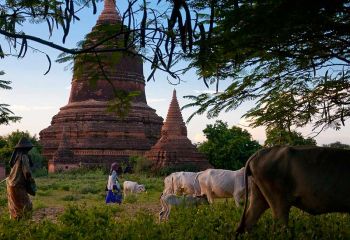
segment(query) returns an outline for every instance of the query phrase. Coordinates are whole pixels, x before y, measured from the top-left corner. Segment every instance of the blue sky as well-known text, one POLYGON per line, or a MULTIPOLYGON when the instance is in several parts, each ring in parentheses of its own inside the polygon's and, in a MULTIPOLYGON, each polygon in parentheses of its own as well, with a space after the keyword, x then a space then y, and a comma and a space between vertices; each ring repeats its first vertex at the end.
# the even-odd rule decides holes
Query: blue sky
MULTIPOLYGON (((0 135, 5 135, 17 129, 25 131, 26 129, 33 134, 37 134, 49 125, 52 117, 57 114, 60 108, 67 104, 69 95, 72 72, 69 70, 65 70, 66 65, 53 62, 50 72, 46 75, 42 74, 47 70, 48 64, 45 55, 28 50, 27 56, 23 59, 11 58, 0 59, 0 70, 4 70, 7 74, 1 78, 12 81, 13 90, 0 90, 0 102, 10 104, 12 109, 15 113, 23 118, 20 123, 12 124, 8 126, 0 125, 0 135)), ((182 76, 183 82, 175 86, 168 83, 167 77, 164 73, 158 72, 155 77, 156 81, 151 81, 146 84, 146 93, 148 104, 158 112, 165 120, 174 87, 177 91, 180 107, 189 102, 182 96, 189 95, 195 95, 207 91, 212 91, 215 89, 207 89, 201 79, 200 81, 193 70, 182 76)), ((92 16, 92 9, 86 9, 80 15, 82 20, 77 22, 73 25, 67 40, 66 46, 72 47, 88 33, 95 24, 98 16, 103 7, 103 3, 98 3, 98 14, 92 16)), ((265 140, 264 128, 255 128, 243 127, 248 125, 246 121, 240 118, 254 103, 246 103, 236 110, 225 113, 221 113, 217 119, 227 122, 230 126, 237 125, 246 129, 252 134, 253 138, 261 143, 265 140)), ((350 122, 347 120, 347 126, 343 128, 339 131, 331 130, 324 131, 316 137, 317 143, 320 145, 337 141, 350 144, 350 122)), ((195 116, 187 126, 188 130, 188 137, 194 142, 204 141, 202 131, 207 124, 214 123, 216 119, 208 119, 204 116, 195 116)), ((36 25, 26 26, 26 32, 37 35, 47 39, 48 35, 48 30, 46 25, 36 25)), ((37 44, 30 44, 48 53, 54 62, 59 53, 58 51, 41 46, 37 44)), ((61 43, 62 32, 56 31, 50 41, 61 43)), ((312 127, 306 127, 302 129, 297 129, 306 136, 312 133, 312 127)), ((183 111, 184 120, 188 117, 194 109, 187 109, 183 111)), ((145 78, 150 72, 150 68, 147 62, 144 66, 145 78)), ((117 1, 118 6, 122 11, 125 7, 126 1, 117 1)), ((0 40, 1 45, 8 44, 0 40)))

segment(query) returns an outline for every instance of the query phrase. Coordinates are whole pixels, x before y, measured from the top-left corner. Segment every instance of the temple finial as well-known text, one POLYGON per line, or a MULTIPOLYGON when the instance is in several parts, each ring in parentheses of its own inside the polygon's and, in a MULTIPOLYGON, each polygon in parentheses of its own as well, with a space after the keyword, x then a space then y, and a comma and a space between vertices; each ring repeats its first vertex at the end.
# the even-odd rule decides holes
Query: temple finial
POLYGON ((100 15, 98 19, 97 24, 103 24, 107 23, 111 24, 116 23, 121 20, 121 18, 117 10, 116 9, 116 4, 115 0, 104 0, 104 8, 100 15))
POLYGON ((172 99, 173 98, 174 99, 175 98, 176 100, 176 90, 174 88, 173 93, 172 99))

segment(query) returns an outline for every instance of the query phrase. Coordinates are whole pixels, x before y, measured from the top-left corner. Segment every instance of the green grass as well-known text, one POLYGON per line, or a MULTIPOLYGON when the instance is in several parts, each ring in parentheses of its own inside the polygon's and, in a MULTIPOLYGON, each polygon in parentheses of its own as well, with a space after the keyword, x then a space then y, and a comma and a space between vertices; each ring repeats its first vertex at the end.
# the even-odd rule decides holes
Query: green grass
MULTIPOLYGON (((0 239, 181 239, 232 239, 243 209, 235 207, 234 201, 216 201, 212 206, 201 206, 197 208, 174 208, 171 212, 170 221, 158 223, 157 214, 160 209, 159 198, 162 188, 163 182, 162 178, 147 177, 146 175, 125 175, 120 178, 121 183, 125 180, 130 180, 145 184, 147 192, 131 195, 125 198, 122 205, 106 205, 104 201, 105 197, 105 187, 107 176, 103 171, 96 170, 84 173, 80 172, 53 174, 36 178, 38 189, 38 195, 32 198, 35 213, 45 208, 62 208, 66 210, 53 220, 45 218, 33 221, 29 220, 13 221, 9 219, 6 204, 6 190, 4 186, 0 186, 0 239)), ((317 216, 311 216, 297 209, 293 208, 290 215, 290 223, 287 229, 274 221, 269 210, 265 212, 251 233, 242 235, 241 239, 350 239, 350 214, 329 214, 317 216)))

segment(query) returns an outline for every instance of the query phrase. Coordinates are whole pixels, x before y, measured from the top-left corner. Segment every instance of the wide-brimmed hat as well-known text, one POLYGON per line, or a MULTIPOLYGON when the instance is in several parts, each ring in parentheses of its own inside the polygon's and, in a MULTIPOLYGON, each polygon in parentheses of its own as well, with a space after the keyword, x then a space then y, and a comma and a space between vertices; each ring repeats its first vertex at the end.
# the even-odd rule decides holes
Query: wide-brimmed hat
POLYGON ((33 144, 25 137, 22 137, 19 141, 15 147, 15 149, 22 149, 33 148, 33 144))

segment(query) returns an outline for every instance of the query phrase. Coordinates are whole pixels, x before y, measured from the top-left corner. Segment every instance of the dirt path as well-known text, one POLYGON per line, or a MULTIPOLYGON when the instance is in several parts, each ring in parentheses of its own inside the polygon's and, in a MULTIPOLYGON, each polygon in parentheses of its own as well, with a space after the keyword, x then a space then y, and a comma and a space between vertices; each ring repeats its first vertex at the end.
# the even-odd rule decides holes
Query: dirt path
MULTIPOLYGON (((138 212, 143 211, 152 214, 156 217, 158 217, 158 214, 160 210, 160 205, 156 203, 144 203, 136 204, 138 203, 130 204, 126 203, 121 205, 122 211, 117 214, 116 218, 122 218, 126 216, 131 217, 132 217, 136 216, 138 212)), ((57 222, 57 217, 64 212, 64 208, 62 207, 46 207, 48 208, 43 208, 35 210, 32 217, 35 222, 38 222, 45 219, 50 220, 54 222, 57 222)))
POLYGON ((62 207, 49 207, 47 208, 42 208, 34 211, 32 217, 35 222, 39 222, 41 220, 45 219, 50 220, 54 222, 58 221, 57 220, 58 215, 59 215, 64 212, 64 208, 62 207))

